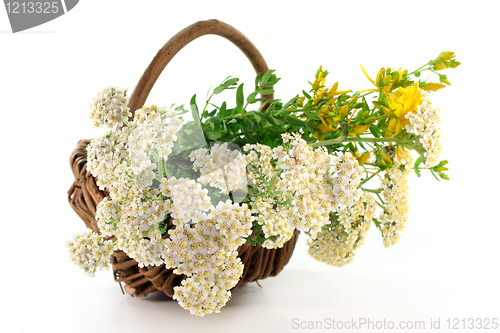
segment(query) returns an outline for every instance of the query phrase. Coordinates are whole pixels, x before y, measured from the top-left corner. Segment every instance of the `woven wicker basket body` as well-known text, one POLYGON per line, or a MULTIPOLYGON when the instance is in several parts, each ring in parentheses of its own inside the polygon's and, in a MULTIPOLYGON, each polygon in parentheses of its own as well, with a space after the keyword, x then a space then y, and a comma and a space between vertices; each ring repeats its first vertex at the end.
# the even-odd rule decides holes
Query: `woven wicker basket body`
MULTIPOLYGON (((165 67, 175 55, 187 44, 198 37, 209 34, 218 35, 227 39, 233 43, 247 56, 257 73, 263 73, 269 70, 261 54, 251 42, 237 30, 227 24, 214 20, 197 22, 181 31, 169 40, 159 51, 144 73, 130 98, 129 107, 132 112, 142 107, 146 100, 154 84, 165 67)), ((125 291, 134 296, 143 297, 150 293, 161 291, 171 298, 174 292, 173 288, 179 285, 185 277, 174 274, 172 269, 167 269, 164 265, 139 268, 136 261, 130 258, 122 251, 115 251, 111 258, 115 281, 125 283, 125 291)), ((95 179, 86 168, 87 162, 85 149, 90 140, 80 140, 70 158, 70 163, 75 179, 73 184, 68 192, 68 199, 70 204, 75 211, 83 220, 87 227, 99 234, 99 229, 95 219, 96 207, 100 201, 110 194, 106 191, 101 191, 97 185, 95 179)), ((266 249, 260 246, 253 246, 247 243, 238 248, 239 255, 244 265, 244 272, 238 284, 243 284, 278 275, 290 259, 298 236, 297 230, 292 239, 279 249, 266 249)), ((272 98, 272 95, 264 97, 272 98)))

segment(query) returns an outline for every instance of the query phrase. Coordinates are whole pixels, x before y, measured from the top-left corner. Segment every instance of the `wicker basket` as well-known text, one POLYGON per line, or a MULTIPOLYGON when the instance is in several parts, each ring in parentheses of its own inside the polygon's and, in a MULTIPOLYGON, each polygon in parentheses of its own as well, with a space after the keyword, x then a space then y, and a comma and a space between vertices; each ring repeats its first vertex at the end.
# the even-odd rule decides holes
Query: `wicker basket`
MULTIPOLYGON (((174 56, 185 46, 198 37, 209 34, 218 35, 227 39, 233 43, 247 56, 257 73, 265 73, 268 69, 267 64, 258 50, 242 33, 227 24, 214 20, 198 22, 182 30, 169 40, 159 51, 144 73, 129 100, 129 107, 132 112, 142 107, 155 83, 162 71, 174 56)), ((115 251, 111 258, 115 281, 125 283, 125 290, 132 296, 143 297, 152 292, 162 292, 171 298, 174 292, 173 288, 179 285, 185 277, 174 274, 172 269, 167 269, 164 264, 160 266, 150 266, 139 268, 137 262, 129 257, 122 251, 115 251)), ((86 168, 87 163, 85 149, 90 140, 80 140, 70 158, 70 163, 75 179, 73 184, 68 192, 68 199, 70 204, 75 211, 83 220, 87 227, 99 234, 99 230, 95 219, 96 207, 99 202, 110 194, 106 191, 101 191, 97 185, 95 179, 86 168)), ((290 259, 293 252, 299 231, 295 231, 294 237, 281 248, 277 249, 266 249, 260 246, 253 246, 247 243, 238 248, 239 255, 244 265, 244 271, 238 285, 263 279, 279 274, 290 259)), ((272 95, 264 96, 273 99, 272 95)), ((163 236, 168 238, 168 233, 163 236)))

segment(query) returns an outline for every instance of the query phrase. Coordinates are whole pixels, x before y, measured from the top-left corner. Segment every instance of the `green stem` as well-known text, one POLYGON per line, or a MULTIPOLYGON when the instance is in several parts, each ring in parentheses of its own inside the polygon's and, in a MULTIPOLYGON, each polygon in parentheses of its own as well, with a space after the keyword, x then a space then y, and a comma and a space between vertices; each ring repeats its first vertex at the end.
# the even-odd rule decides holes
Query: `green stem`
POLYGON ((153 150, 151 153, 152 153, 153 158, 154 158, 157 165, 158 173, 156 179, 160 181, 163 177, 170 178, 171 178, 171 176, 166 167, 164 163, 164 159, 162 158, 153 150))
MULTIPOLYGON (((251 111, 246 111, 246 107, 248 106, 248 102, 242 110, 242 113, 229 116, 222 118, 222 120, 229 120, 235 118, 242 118, 247 116, 251 116, 255 113, 251 111)), ((282 110, 284 109, 265 111, 268 112, 277 113, 286 111, 291 113, 292 112, 298 112, 311 111, 316 110, 313 108, 299 108, 301 109, 287 110, 282 110)))
POLYGON ((242 118, 246 116, 252 115, 252 113, 248 112, 243 114, 242 113, 233 115, 231 116, 229 116, 222 118, 222 120, 238 118, 242 118))
POLYGON ((377 194, 382 192, 384 190, 382 189, 381 188, 376 190, 372 189, 368 189, 362 188, 364 191, 377 194))
POLYGON ((365 179, 361 182, 360 181, 359 187, 360 187, 368 181, 374 177, 378 174, 378 172, 365 179))
POLYGON ((208 99, 207 98, 206 103, 204 108, 202 112, 202 114, 203 114, 209 104, 210 101, 214 94, 213 92, 208 99))
POLYGON ((371 91, 366 93, 365 93, 361 95, 357 95, 360 97, 364 97, 375 92, 371 91))
POLYGON ((170 173, 169 172, 166 167, 163 169, 164 174, 167 179, 170 179, 172 177, 170 173))
POLYGON ((419 71, 421 72, 421 69, 431 64, 430 63, 430 62, 426 64, 417 69, 407 75, 411 75, 419 71))
POLYGON ((412 140, 405 138, 384 137, 382 138, 379 137, 375 138, 351 137, 346 137, 342 136, 336 139, 335 139, 318 142, 310 144, 311 147, 325 146, 330 145, 337 144, 345 142, 367 142, 371 143, 386 142, 390 142, 398 144, 414 150, 418 152, 423 159, 425 159, 424 155, 425 151, 421 144, 412 140))
MULTIPOLYGON (((384 200, 380 197, 379 193, 375 193, 376 195, 383 204, 384 202, 384 200)), ((385 207, 380 203, 376 200, 374 201, 377 202, 377 203, 385 212, 385 207)))
POLYGON ((344 142, 345 139, 348 139, 343 135, 336 139, 333 139, 329 140, 313 143, 309 145, 312 147, 324 146, 336 144, 344 142))

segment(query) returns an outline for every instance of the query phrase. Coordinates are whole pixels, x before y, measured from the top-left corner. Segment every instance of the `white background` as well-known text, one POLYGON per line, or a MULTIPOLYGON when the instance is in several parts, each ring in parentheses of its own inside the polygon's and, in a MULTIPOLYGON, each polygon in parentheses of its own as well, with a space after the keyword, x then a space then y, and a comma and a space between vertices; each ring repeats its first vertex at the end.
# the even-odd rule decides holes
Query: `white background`
MULTIPOLYGON (((2 260, 0 279, 2 311, 0 323, 1 332, 246 332, 287 332, 310 321, 367 319, 374 321, 425 321, 425 331, 447 331, 447 318, 499 318, 499 234, 498 127, 500 121, 498 95, 498 7, 496 1, 322 1, 283 2, 261 1, 242 2, 192 1, 182 4, 172 1, 81 1, 73 10, 58 19, 22 33, 11 34, 6 12, 0 8, 0 157, 2 230, 0 245, 2 260), (97 135, 88 118, 87 105, 97 90, 112 84, 132 90, 158 49, 175 33, 194 22, 213 18, 229 23, 247 35, 262 52, 269 65, 283 79, 276 87, 278 98, 289 98, 306 88, 320 64, 331 72, 328 83, 340 82, 340 88, 359 90, 371 87, 359 68, 361 63, 372 76, 382 67, 415 69, 443 51, 454 50, 462 66, 445 72, 453 85, 431 96, 434 104, 442 108, 443 158, 450 160, 450 182, 438 182, 428 173, 411 179, 411 216, 398 246, 385 250, 378 231, 373 228, 352 264, 338 270, 315 261, 307 255, 303 234, 291 262, 279 276, 234 290, 232 299, 221 313, 198 318, 163 297, 134 298, 122 295, 109 270, 89 279, 78 267, 68 263, 65 241, 86 228, 67 203, 67 191, 74 180, 67 161, 78 140, 97 135), (430 320, 440 320, 440 330, 430 330, 430 320)), ((228 75, 239 77, 251 87, 254 74, 245 57, 229 42, 213 35, 197 40, 181 51, 162 74, 148 101, 163 105, 188 103, 192 94, 198 93, 200 103, 210 86, 215 86, 228 75)))

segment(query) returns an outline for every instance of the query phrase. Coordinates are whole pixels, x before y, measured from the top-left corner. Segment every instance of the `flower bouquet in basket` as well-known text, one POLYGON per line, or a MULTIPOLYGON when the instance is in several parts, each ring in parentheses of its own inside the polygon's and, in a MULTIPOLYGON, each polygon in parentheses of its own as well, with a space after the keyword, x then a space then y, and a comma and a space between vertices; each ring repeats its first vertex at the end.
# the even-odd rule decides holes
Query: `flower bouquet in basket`
POLYGON ((273 87, 279 80, 273 70, 258 74, 250 93, 246 95, 237 78, 228 78, 208 93, 206 101, 199 106, 194 95, 188 108, 181 106, 162 107, 151 104, 131 111, 127 91, 112 87, 102 90, 90 103, 90 116, 95 126, 108 128, 102 135, 90 141, 85 150, 88 170, 105 196, 97 205, 95 215, 98 229, 77 235, 68 243, 71 260, 92 276, 97 269, 108 268, 114 250, 123 253, 136 263, 143 276, 156 266, 171 271, 179 278, 171 295, 183 307, 200 316, 219 311, 231 297, 230 290, 238 284, 244 272, 242 247, 281 248, 301 230, 308 238, 309 254, 317 260, 339 267, 351 262, 372 223, 379 230, 386 248, 397 243, 408 219, 408 176, 413 171, 419 176, 424 169, 438 179, 449 179, 445 173, 447 161, 440 161, 439 109, 431 104, 429 92, 444 88, 450 81, 439 71, 458 66, 453 52, 443 52, 434 60, 412 72, 382 68, 373 79, 362 69, 372 86, 362 91, 339 90, 339 84, 326 85, 327 71, 320 67, 308 88, 288 101, 265 98, 274 92, 273 87), (212 103, 212 96, 236 91, 235 102, 212 103), (438 75, 439 84, 420 78, 425 71, 438 75))

